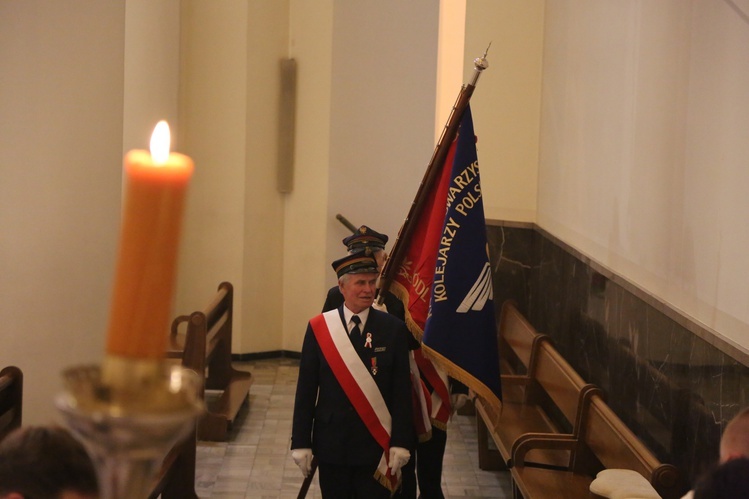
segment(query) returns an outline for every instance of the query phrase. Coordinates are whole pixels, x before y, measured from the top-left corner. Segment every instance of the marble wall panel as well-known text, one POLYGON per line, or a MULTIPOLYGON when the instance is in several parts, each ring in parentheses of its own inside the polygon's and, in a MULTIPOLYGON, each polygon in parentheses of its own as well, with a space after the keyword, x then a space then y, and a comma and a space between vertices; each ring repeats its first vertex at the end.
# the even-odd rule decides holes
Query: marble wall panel
POLYGON ((720 434, 727 421, 749 403, 749 371, 746 360, 729 348, 722 348, 713 334, 669 307, 533 225, 491 222, 487 230, 494 275, 495 299, 498 310, 505 298, 514 300, 536 329, 552 337, 557 348, 586 381, 597 384, 604 390, 609 404, 628 426, 646 443, 662 462, 672 463, 680 469, 687 484, 691 484, 700 472, 717 460, 720 434))

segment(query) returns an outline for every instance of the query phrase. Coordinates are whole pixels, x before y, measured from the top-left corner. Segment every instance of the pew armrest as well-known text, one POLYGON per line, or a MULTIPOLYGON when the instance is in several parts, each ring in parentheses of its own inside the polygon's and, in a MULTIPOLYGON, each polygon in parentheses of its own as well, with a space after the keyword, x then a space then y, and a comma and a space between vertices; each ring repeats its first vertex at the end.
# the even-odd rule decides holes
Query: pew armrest
POLYGON ((561 450, 574 452, 579 445, 579 440, 575 435, 571 434, 535 433, 527 433, 518 438, 513 444, 511 455, 512 455, 511 466, 525 466, 525 458, 527 453, 532 450, 544 449, 545 450, 561 450))
POLYGON ((183 323, 187 323, 190 319, 190 315, 179 315, 173 320, 171 324, 168 345, 166 354, 167 358, 182 358, 186 343, 186 334, 180 334, 179 328, 183 323))

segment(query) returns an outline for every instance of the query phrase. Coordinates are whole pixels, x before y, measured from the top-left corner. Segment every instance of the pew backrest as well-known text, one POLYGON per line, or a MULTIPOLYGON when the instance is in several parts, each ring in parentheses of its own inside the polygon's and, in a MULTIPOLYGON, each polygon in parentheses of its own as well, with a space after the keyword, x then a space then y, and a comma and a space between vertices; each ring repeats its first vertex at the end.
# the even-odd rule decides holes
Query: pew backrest
POLYGON ((534 359, 537 341, 549 341, 548 337, 537 332, 517 308, 514 302, 508 300, 504 302, 501 311, 498 330, 497 330, 500 359, 504 362, 508 362, 514 374, 527 374, 533 370, 534 359))
MULTIPOLYGON (((585 442, 586 447, 590 450, 605 468, 622 468, 636 471, 649 480, 662 496, 678 485, 679 474, 675 467, 669 464, 662 464, 653 454, 603 400, 600 396, 596 395, 590 398, 590 403, 585 414, 581 432, 581 437, 585 442)), ((576 457, 579 461, 573 464, 575 469, 584 465, 585 454, 579 453, 576 457)))
MULTIPOLYGON (((475 404, 479 419, 477 429, 479 433, 479 460, 483 470, 512 465, 512 448, 516 440, 527 434, 543 434, 576 433, 582 417, 582 410, 585 394, 596 387, 584 381, 554 347, 548 336, 539 333, 519 311, 513 302, 508 301, 503 304, 498 331, 498 342, 501 347, 500 357, 506 356, 511 358, 501 369, 501 380, 503 391, 503 411, 498 415, 479 399, 475 404), (487 435, 491 437, 503 462, 498 464, 485 442, 487 435)), ((528 457, 527 461, 548 466, 568 467, 572 459, 571 449, 563 452, 552 450, 540 452, 534 450, 528 457)))
POLYGON ((560 488, 555 492, 560 497, 588 497, 590 484, 597 473, 604 469, 626 469, 635 471, 647 479, 660 496, 666 499, 677 499, 683 494, 678 471, 672 464, 662 464, 628 427, 621 420, 605 402, 596 388, 585 392, 582 419, 577 433, 551 435, 527 434, 518 439, 513 446, 512 453, 514 465, 512 469, 513 482, 522 495, 530 499, 537 497, 548 497, 550 486, 560 488), (571 466, 567 469, 541 469, 526 465, 526 456, 539 449, 571 451, 571 466))
POLYGON ((196 431, 188 439, 175 445, 163 462, 161 474, 148 499, 198 499, 195 490, 197 440, 227 440, 229 427, 235 418, 239 407, 249 396, 249 388, 252 382, 251 373, 233 370, 231 354, 233 299, 233 288, 230 282, 222 282, 206 307, 189 315, 178 315, 172 322, 170 336, 170 349, 167 353, 169 358, 180 358, 183 367, 194 371, 204 379, 202 390, 205 397, 205 389, 221 391, 221 397, 212 403, 207 403, 206 411, 199 420, 196 431), (185 325, 185 335, 179 333, 181 325, 185 325))
POLYGON ((233 286, 228 282, 222 282, 206 307, 189 315, 178 316, 172 323, 171 336, 172 349, 169 353, 170 357, 182 358, 183 366, 195 370, 199 375, 204 376, 204 390, 211 390, 217 398, 207 402, 207 410, 198 425, 199 439, 222 441, 228 439, 228 431, 231 427, 243 404, 249 400, 249 390, 253 380, 251 373, 235 369, 232 364, 233 286), (179 335, 179 329, 182 324, 186 324, 186 335, 179 335))
POLYGON ((680 485, 678 470, 670 464, 662 464, 631 430, 622 421, 604 401, 599 395, 593 395, 583 417, 580 438, 586 444, 575 453, 573 471, 589 473, 598 467, 596 463, 590 461, 593 456, 605 469, 628 469, 636 471, 645 477, 663 497, 673 497, 680 485))
POLYGON ((227 282, 221 282, 216 293, 206 307, 189 315, 182 315, 175 318, 172 323, 170 336, 172 349, 169 353, 171 357, 181 357, 183 366, 197 371, 201 375, 205 375, 204 370, 209 367, 209 372, 205 382, 205 389, 223 388, 229 380, 232 373, 231 364, 231 349, 233 317, 233 286, 227 282), (184 336, 180 335, 179 329, 182 324, 186 324, 186 330, 184 336))
MULTIPOLYGON (((500 323, 499 344, 504 346, 505 354, 511 353, 516 360, 521 363, 526 372, 523 376, 528 379, 523 382, 528 386, 524 400, 529 404, 538 404, 541 398, 536 390, 542 390, 573 428, 579 420, 581 395, 586 388, 590 386, 559 353, 548 336, 538 332, 519 311, 513 302, 509 301, 503 304, 500 323)), ((506 385, 517 381, 517 375, 506 373, 503 377, 506 385)))
POLYGON ((594 386, 585 382, 581 377, 562 356, 549 341, 541 341, 538 346, 534 361, 534 371, 533 376, 537 384, 551 400, 567 421, 574 432, 579 424, 583 413, 582 398, 585 392, 594 386))

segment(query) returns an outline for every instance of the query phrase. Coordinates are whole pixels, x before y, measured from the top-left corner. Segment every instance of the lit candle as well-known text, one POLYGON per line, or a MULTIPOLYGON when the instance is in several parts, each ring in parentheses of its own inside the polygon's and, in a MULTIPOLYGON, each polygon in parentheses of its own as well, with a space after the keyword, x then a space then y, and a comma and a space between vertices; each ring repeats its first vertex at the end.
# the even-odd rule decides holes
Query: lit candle
POLYGON ((126 192, 106 349, 108 355, 136 360, 157 360, 165 356, 176 271, 179 237, 186 191, 193 169, 193 161, 185 155, 169 152, 170 140, 168 125, 163 121, 156 126, 151 139, 151 151, 133 150, 127 153, 124 159, 126 178, 126 192))

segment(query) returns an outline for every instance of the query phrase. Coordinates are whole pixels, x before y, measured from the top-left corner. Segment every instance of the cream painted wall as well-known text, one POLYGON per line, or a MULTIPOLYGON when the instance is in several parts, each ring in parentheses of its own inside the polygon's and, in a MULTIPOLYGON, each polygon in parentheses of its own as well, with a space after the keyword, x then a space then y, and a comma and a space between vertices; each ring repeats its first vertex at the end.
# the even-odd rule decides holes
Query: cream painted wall
POLYGON ((473 71, 473 60, 481 56, 491 43, 488 54, 489 68, 481 75, 471 100, 471 105, 477 142, 485 215, 487 219, 535 222, 537 199, 537 182, 544 27, 544 0, 469 0, 467 4, 465 38, 464 82, 469 82, 473 71))
POLYGON ((250 2, 248 10, 247 63, 247 100, 245 204, 244 259, 243 271, 242 334, 238 352, 267 352, 281 349, 283 320, 283 290, 285 201, 284 196, 276 191, 278 134, 278 112, 281 87, 279 61, 289 54, 289 1, 275 1, 271 2, 250 2))
POLYGON ((180 151, 178 111, 179 71, 179 46, 180 0, 128 0, 125 4, 125 44, 123 130, 123 153, 133 149, 148 149, 153 128, 160 119, 168 120, 172 134, 172 150, 180 151))
MULTIPOLYGON (((247 193, 248 75, 248 2, 241 0, 210 2, 198 0, 182 0, 181 39, 180 103, 181 141, 185 146, 183 151, 194 159, 195 169, 189 191, 180 262, 176 310, 183 313, 204 309, 221 281, 232 281, 235 291, 235 305, 238 312, 243 310, 245 239, 247 224, 245 201, 247 193)), ((243 313, 234 313, 235 331, 242 332, 243 313)), ((235 351, 244 338, 239 333, 234 340, 235 351)))
POLYGON ((61 2, 29 0, 20 2, 0 1, 0 186, 0 315, 3 319, 0 329, 0 366, 17 365, 24 371, 24 424, 45 424, 57 419, 53 398, 61 390, 61 369, 82 363, 98 362, 102 359, 120 214, 122 160, 125 39, 125 1, 80 0, 61 2))
POLYGON ((513 176, 508 182, 501 173, 485 174, 502 207, 526 217, 535 210, 535 179, 538 115, 539 101, 542 4, 538 2, 502 2, 503 8, 486 1, 472 11, 470 24, 453 3, 426 0, 411 2, 289 1, 287 26, 284 21, 285 4, 242 1, 215 3, 185 0, 183 14, 182 114, 187 148, 196 161, 183 255, 179 300, 180 311, 202 306, 219 280, 232 280, 238 292, 235 302, 242 315, 236 329, 235 352, 247 353, 282 350, 299 351, 307 319, 319 311, 326 289, 336 281, 329 263, 344 253, 340 240, 349 233, 334 217, 341 212, 357 225, 365 223, 390 235, 393 242, 413 199, 434 147, 435 120, 447 118, 436 102, 452 104, 460 87, 464 63, 462 39, 452 45, 438 66, 438 42, 450 47, 449 36, 462 36, 464 21, 470 25, 472 57, 480 55, 494 36, 512 29, 523 35, 508 48, 492 53, 500 65, 513 67, 519 59, 525 64, 502 84, 484 76, 476 96, 487 92, 475 113, 478 127, 510 126, 504 141, 490 139, 503 134, 488 132, 482 165, 501 163, 513 176), (274 190, 277 88, 277 64, 284 34, 288 33, 288 54, 298 62, 298 91, 294 189, 282 198, 274 190), (231 131, 225 137, 218 131, 231 123, 238 128, 244 115, 246 139, 231 131), (218 241, 209 247, 201 242, 201 232, 218 241), (520 57, 516 52, 530 52, 532 56, 520 57))
POLYGON ((466 0, 440 0, 439 15, 438 48, 437 60, 435 133, 434 144, 438 144, 442 135, 462 86, 466 82, 463 80, 464 48, 466 25, 466 0))
POLYGON ((234 353, 244 353, 276 351, 282 349, 284 262, 285 197, 276 190, 277 131, 280 84, 279 61, 289 55, 289 2, 271 2, 182 0, 182 19, 180 112, 185 150, 195 160, 196 168, 190 189, 180 268, 177 308, 180 314, 204 308, 221 281, 229 281, 235 286, 234 353))
POLYGON ((749 119, 749 26, 746 21, 749 3, 700 0, 611 2, 555 0, 547 3, 539 187, 538 223, 545 229, 680 310, 714 329, 719 338, 749 352, 749 288, 747 284, 749 229, 744 216, 749 212, 749 143, 746 139, 749 119), (732 7, 744 8, 743 17, 732 7))
POLYGON ((332 79, 333 0, 320 0, 313 3, 305 0, 290 0, 290 56, 298 61, 298 82, 294 185, 293 192, 286 195, 284 204, 283 249, 283 324, 282 349, 290 351, 300 351, 306 323, 310 317, 319 312, 325 295, 325 278, 328 272, 325 250, 328 224, 332 223, 327 218, 328 176, 330 156, 330 102, 332 79))
POLYGON ((328 286, 337 281, 329 263, 346 253, 341 240, 351 232, 335 220, 336 213, 344 214, 355 226, 365 224, 390 236, 393 242, 414 198, 434 148, 434 130, 439 22, 439 3, 432 0, 363 2, 339 0, 335 4, 333 32, 333 65, 332 70, 330 162, 328 201, 326 222, 328 226, 326 260, 328 286))
POLYGON ((340 1, 316 2, 313 10, 307 2, 292 2, 291 54, 298 59, 300 89, 298 115, 295 191, 287 197, 284 281, 284 349, 299 352, 307 320, 320 311, 327 288, 336 282, 330 263, 346 252, 340 240, 350 233, 334 216, 342 212, 354 225, 366 224, 390 235, 393 241, 412 201, 433 149, 438 21, 438 3, 428 1, 403 3, 393 0, 375 3, 340 1))

